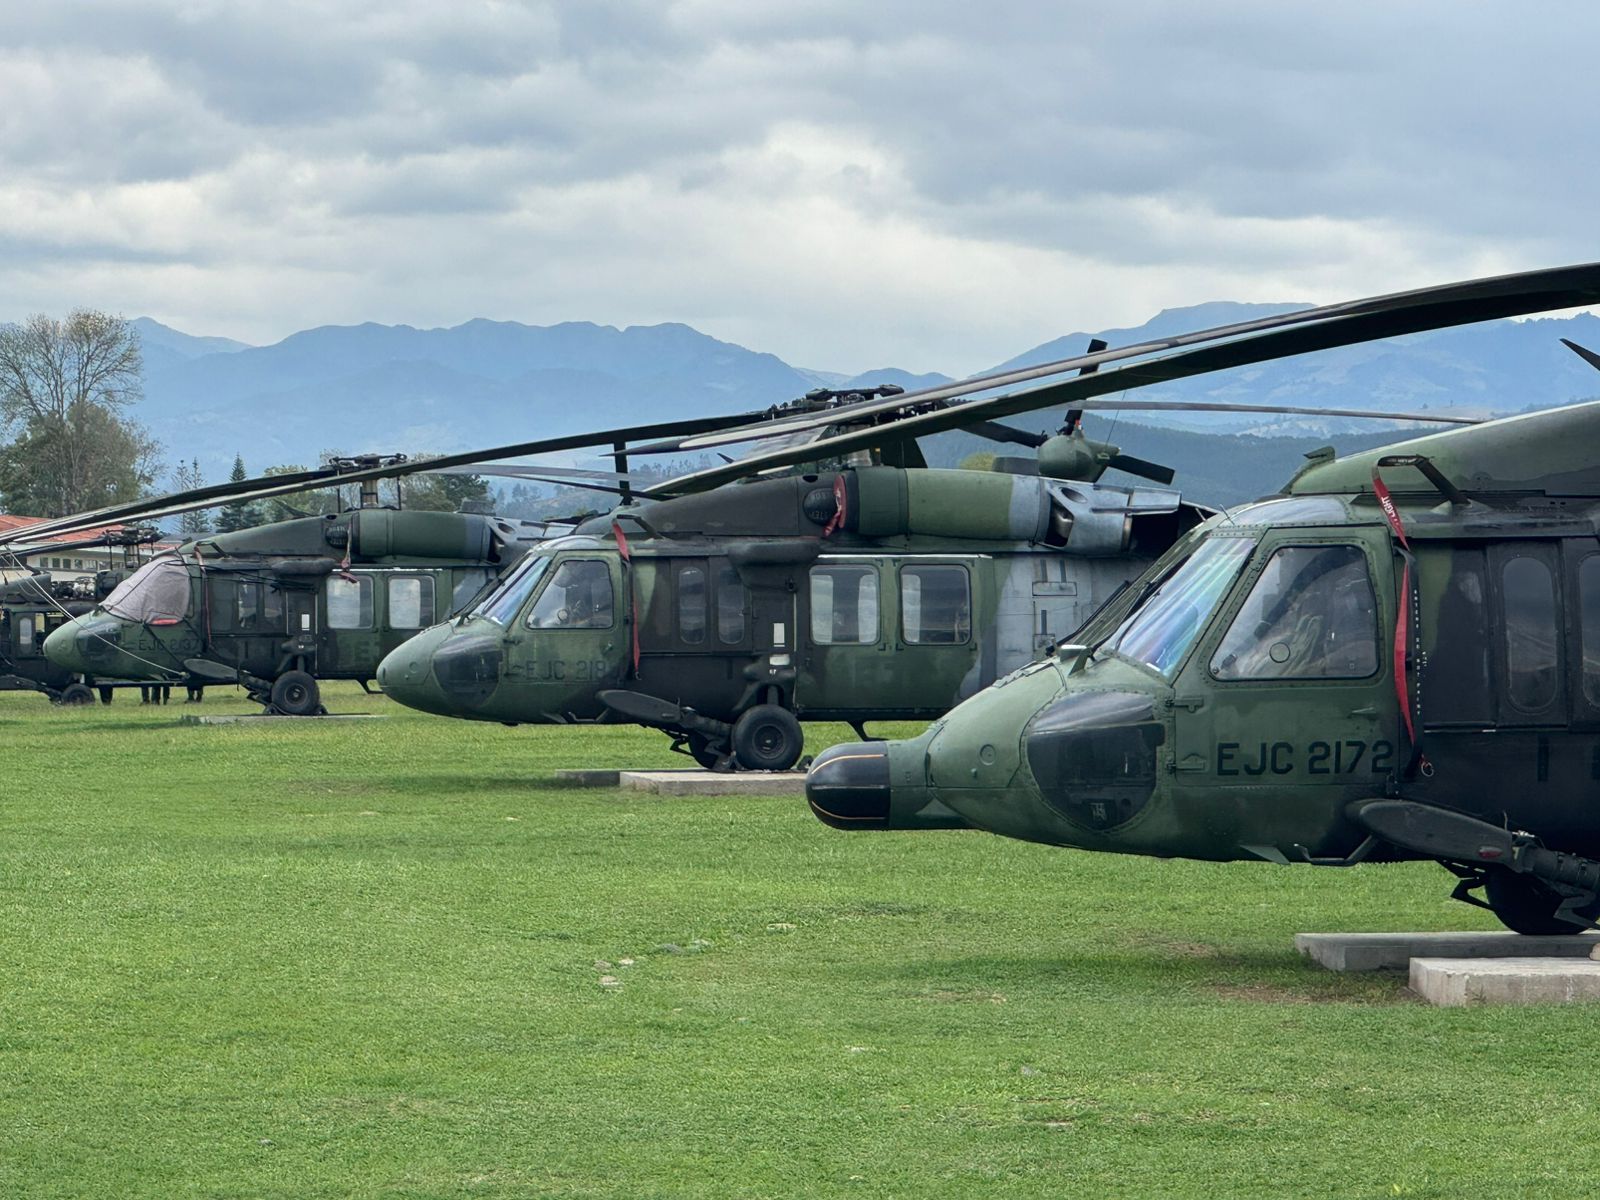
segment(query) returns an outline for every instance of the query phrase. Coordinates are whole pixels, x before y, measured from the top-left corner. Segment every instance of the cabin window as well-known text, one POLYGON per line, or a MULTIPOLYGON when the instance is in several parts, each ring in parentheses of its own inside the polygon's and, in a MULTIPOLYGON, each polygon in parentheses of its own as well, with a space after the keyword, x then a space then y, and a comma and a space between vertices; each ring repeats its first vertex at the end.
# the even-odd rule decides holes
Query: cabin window
POLYGON ((726 645, 736 645, 745 641, 747 620, 746 603, 746 590, 735 569, 727 564, 718 568, 716 599, 717 624, 719 641, 726 645))
POLYGON ((1494 644, 1487 635, 1489 594, 1484 549, 1476 546, 1456 546, 1431 552, 1447 555, 1447 577, 1439 591, 1438 611, 1431 628, 1422 630, 1435 649, 1428 657, 1422 714, 1428 725, 1489 726, 1497 721, 1491 665, 1494 644))
POLYGON ((1581 617, 1582 688, 1584 697, 1590 706, 1600 707, 1600 555, 1590 555, 1580 562, 1578 576, 1581 617))
POLYGON ((373 578, 369 575, 342 576, 334 575, 328 578, 326 591, 328 627, 336 630, 363 630, 373 628, 373 578))
POLYGON ((16 618, 16 631, 19 648, 25 651, 31 649, 34 643, 35 633, 33 616, 23 615, 16 618))
POLYGON ((1364 553, 1356 546, 1285 547, 1272 554, 1217 649, 1210 666, 1218 679, 1365 678, 1377 673, 1379 663, 1377 605, 1364 553))
POLYGON ((529 554, 524 557, 494 588, 482 597, 471 611, 471 615, 484 617, 501 625, 508 626, 542 577, 552 560, 547 556, 529 554))
POLYGON ((878 578, 876 567, 836 564, 813 567, 810 573, 811 632, 813 642, 820 645, 875 643, 878 637, 878 578))
POLYGON ((238 598, 238 584, 234 579, 211 577, 208 586, 208 618, 216 631, 231 631, 235 626, 239 603, 238 598))
POLYGON ((238 586, 237 613, 240 627, 276 631, 283 629, 284 610, 282 593, 270 583, 259 581, 242 581, 238 586))
POLYGON ((908 565, 899 572, 904 641, 911 644, 961 644, 970 640, 971 604, 968 572, 964 567, 955 565, 908 565))
POLYGON ((1109 650, 1145 664, 1166 676, 1176 670, 1252 553, 1256 542, 1241 538, 1212 536, 1199 543, 1187 559, 1176 565, 1166 565, 1163 559, 1146 577, 1131 611, 1106 644, 1109 650))
POLYGON ((392 576, 388 583, 388 597, 389 625, 390 629, 420 629, 434 624, 434 579, 426 576, 392 576))
POLYGON ((191 602, 190 579, 187 567, 175 557, 164 557, 148 563, 116 587, 103 603, 105 610, 126 620, 159 625, 176 624, 188 614, 191 602))
POLYGON ((1508 699, 1517 708, 1534 714, 1548 708, 1556 698, 1558 683, 1557 639, 1559 634, 1553 576, 1548 566, 1539 559, 1521 556, 1508 559, 1503 565, 1501 575, 1508 699))
POLYGON ((680 641, 689 645, 700 645, 706 640, 708 599, 705 567, 679 563, 677 567, 676 581, 677 628, 680 641))
POLYGON ((537 600, 527 622, 531 629, 604 629, 613 626, 613 596, 609 568, 603 560, 568 560, 560 565, 552 579, 537 600))

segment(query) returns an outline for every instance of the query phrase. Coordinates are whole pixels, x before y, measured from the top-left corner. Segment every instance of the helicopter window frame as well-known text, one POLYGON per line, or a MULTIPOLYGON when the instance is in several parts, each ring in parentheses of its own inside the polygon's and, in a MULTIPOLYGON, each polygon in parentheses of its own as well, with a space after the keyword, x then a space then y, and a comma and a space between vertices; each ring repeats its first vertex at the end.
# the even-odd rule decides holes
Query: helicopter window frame
POLYGON ((714 590, 718 644, 725 646, 741 646, 747 641, 749 634, 749 592, 735 567, 724 559, 716 564, 714 590))
POLYGON ((1561 591, 1553 544, 1531 541, 1494 547, 1490 573, 1499 615, 1496 657, 1499 673, 1498 695, 1501 702, 1500 724, 1566 724, 1565 649, 1560 631, 1561 591), (1536 610, 1530 611, 1525 602, 1535 597, 1515 595, 1509 574, 1525 563, 1533 565, 1548 586, 1540 589, 1536 610), (1540 684, 1538 693, 1520 691, 1519 674, 1540 684), (1546 651, 1537 658, 1516 659, 1535 648, 1546 651))
MULTIPOLYGON (((414 631, 428 628, 436 623, 436 590, 433 576, 421 573, 396 573, 388 576, 385 589, 387 627, 391 630, 402 631, 414 631), (396 597, 397 585, 415 584, 417 592, 414 603, 416 623, 396 621, 396 597)), ((409 606, 414 602, 405 599, 401 602, 409 606)))
POLYGON ((878 644, 881 639, 882 619, 882 583, 877 563, 834 561, 813 565, 808 572, 808 628, 812 643, 818 646, 868 646, 878 644), (847 607, 834 603, 840 597, 839 580, 852 578, 858 579, 853 604, 847 607))
POLYGON ((1212 528, 1194 543, 1187 554, 1167 561, 1165 556, 1139 579, 1139 591, 1119 624, 1094 649, 1095 653, 1105 652, 1152 671, 1166 680, 1176 679, 1235 594, 1237 584, 1254 559, 1261 542, 1259 530, 1224 531, 1212 528), (1198 618, 1186 627, 1172 628, 1170 617, 1180 601, 1198 618), (1189 599, 1196 594, 1209 601, 1203 614, 1189 599), (1128 648, 1124 643, 1136 632, 1146 639, 1128 648), (1164 631, 1155 623, 1164 621, 1169 627, 1164 631), (1199 575, 1200 569, 1210 570, 1210 575, 1199 575), (1143 654, 1154 654, 1156 662, 1143 654))
POLYGON ((970 571, 965 564, 909 562, 901 565, 897 572, 899 591, 902 641, 911 646, 935 646, 942 647, 966 645, 972 641, 972 592, 970 571), (946 603, 948 599, 934 598, 925 608, 922 602, 931 590, 922 577, 923 573, 947 577, 958 572, 961 580, 961 596, 952 608, 950 621, 930 626, 923 618, 946 603), (949 632, 950 638, 928 635, 949 632), (908 586, 908 577, 916 581, 916 587, 908 586))
POLYGON ((284 627, 285 608, 281 589, 269 579, 241 579, 237 588, 237 627, 244 631, 280 633, 284 627))
POLYGON ((20 651, 30 651, 35 643, 35 636, 34 617, 30 614, 19 614, 15 619, 15 627, 18 647, 20 651))
POLYGON ((355 631, 369 631, 375 629, 375 581, 370 573, 352 573, 348 575, 335 572, 327 577, 324 593, 328 629, 346 632, 355 631), (355 588, 353 622, 348 611, 348 589, 355 588), (336 611, 336 592, 345 593, 337 598, 338 607, 336 611))
POLYGON ((555 557, 551 554, 530 550, 472 606, 467 615, 474 618, 481 617, 505 628, 514 624, 530 595, 538 590, 538 586, 548 572, 555 557))
POLYGON ((578 632, 614 629, 616 622, 616 592, 609 560, 603 557, 581 556, 552 561, 551 568, 545 568, 543 582, 532 602, 523 623, 530 630, 578 632), (579 582, 563 583, 562 578, 571 568, 598 567, 606 589, 604 605, 596 604, 591 610, 591 616, 578 623, 572 620, 573 614, 566 597, 559 601, 560 607, 546 614, 545 601, 554 597, 557 587, 569 591, 579 582), (546 618, 555 618, 551 623, 539 623, 546 618), (603 624, 597 619, 603 614, 606 620, 603 624))
MULTIPOLYGON (((1241 598, 1228 612, 1220 636, 1216 638, 1207 661, 1209 676, 1219 683, 1348 682, 1370 683, 1383 673, 1383 613, 1374 580, 1373 562, 1365 544, 1349 540, 1297 540, 1272 543, 1250 574, 1241 598), (1266 643, 1262 640, 1291 609, 1280 600, 1283 613, 1264 629, 1260 628, 1260 613, 1255 613, 1257 629, 1244 633, 1237 645, 1229 645, 1241 623, 1249 618, 1250 610, 1274 566, 1285 553, 1318 552, 1350 550, 1349 566, 1360 565, 1366 586, 1367 613, 1370 617, 1370 669, 1361 673, 1325 673, 1295 668, 1309 664, 1290 662, 1293 651, 1285 638, 1272 643, 1264 660, 1237 666, 1244 653, 1257 651, 1266 643), (1261 670, 1266 665, 1290 668, 1281 673, 1261 670), (1280 660, 1274 656, 1280 645, 1285 656, 1280 660)), ((1308 568, 1302 567, 1288 583, 1290 604, 1297 605, 1306 597, 1330 597, 1324 585, 1330 572, 1322 573, 1301 585, 1298 578, 1308 568)), ((1297 614, 1327 617, 1326 609, 1321 613, 1297 614)))
POLYGON ((710 609, 709 573, 704 560, 678 560, 673 562, 674 604, 675 633, 678 641, 685 646, 698 647, 705 645, 709 637, 710 609))
POLYGON ((1575 556, 1570 573, 1578 618, 1569 660, 1575 663, 1574 695, 1579 706, 1588 710, 1591 722, 1596 711, 1600 709, 1600 551, 1575 556))

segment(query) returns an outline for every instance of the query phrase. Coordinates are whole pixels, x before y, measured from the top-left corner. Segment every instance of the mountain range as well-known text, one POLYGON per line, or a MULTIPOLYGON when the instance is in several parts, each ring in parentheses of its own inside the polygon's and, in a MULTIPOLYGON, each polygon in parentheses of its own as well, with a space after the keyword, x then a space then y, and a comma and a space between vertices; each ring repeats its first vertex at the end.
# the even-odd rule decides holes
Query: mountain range
MULTIPOLYGON (((138 317, 145 359, 145 396, 135 414, 163 444, 168 463, 197 458, 207 479, 221 479, 239 452, 253 474, 270 465, 314 462, 323 451, 443 452, 694 414, 740 411, 791 399, 815 387, 897 383, 909 389, 947 381, 948 376, 887 368, 854 375, 794 367, 774 355, 723 342, 680 323, 619 328, 583 322, 536 326, 480 319, 442 330, 369 324, 312 328, 265 347, 187 333, 138 317)), ((1600 376, 1559 343, 1562 337, 1600 348, 1600 317, 1584 316, 1496 322, 1350 347, 1146 389, 1141 398, 1292 404, 1365 410, 1456 410, 1492 416, 1600 395, 1600 376)), ((1215 470, 1220 455, 1246 451, 1237 434, 1283 435, 1281 452, 1302 441, 1373 444, 1372 432, 1349 422, 1195 414, 1101 420, 1130 452, 1171 462, 1174 454, 1237 488, 1237 471, 1215 470), (1155 443, 1169 454, 1145 453, 1155 443)), ((1028 365, 1081 353, 1092 335, 1119 345, 1303 307, 1215 302, 1164 311, 1138 327, 1064 334, 996 366, 1028 365)), ((1012 421, 1031 430, 1050 427, 1051 414, 1032 414, 1012 421)), ((1257 494, 1282 481, 1280 477, 1246 480, 1244 495, 1257 494)))

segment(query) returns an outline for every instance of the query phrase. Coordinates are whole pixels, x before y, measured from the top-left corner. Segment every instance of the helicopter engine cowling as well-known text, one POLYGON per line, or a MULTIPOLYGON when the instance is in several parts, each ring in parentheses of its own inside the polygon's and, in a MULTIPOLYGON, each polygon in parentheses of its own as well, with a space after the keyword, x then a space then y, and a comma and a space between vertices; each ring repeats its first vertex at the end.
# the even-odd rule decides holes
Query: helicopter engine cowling
POLYGON ((968 471, 929 469, 909 471, 891 467, 867 467, 844 473, 844 529, 871 538, 908 534, 962 538, 1031 541, 1044 541, 1050 528, 1050 500, 1038 478, 968 471))
POLYGON ((352 514, 350 520, 350 552, 368 558, 401 557, 482 560, 490 560, 494 530, 492 520, 482 515, 414 510, 366 509, 352 514))

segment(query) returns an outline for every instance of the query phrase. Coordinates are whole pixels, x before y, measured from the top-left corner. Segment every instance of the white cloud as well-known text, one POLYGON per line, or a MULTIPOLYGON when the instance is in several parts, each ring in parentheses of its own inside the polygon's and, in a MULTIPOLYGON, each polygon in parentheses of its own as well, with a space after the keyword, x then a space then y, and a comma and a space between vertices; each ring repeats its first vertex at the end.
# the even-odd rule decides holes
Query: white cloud
POLYGON ((16 15, 0 63, 9 98, 0 118, 0 282, 16 313, 87 304, 262 341, 322 322, 454 323, 478 315, 533 321, 685 322, 802 364, 844 370, 887 364, 955 372, 980 367, 1069 329, 1137 323, 1156 309, 1217 298, 1326 300, 1477 274, 1595 257, 1586 198, 1600 182, 1584 88, 1600 10, 1569 0, 1528 16, 1488 5, 1356 3, 1314 10, 1250 0, 1064 6, 682 0, 677 3, 185 2, 68 0, 16 15))

